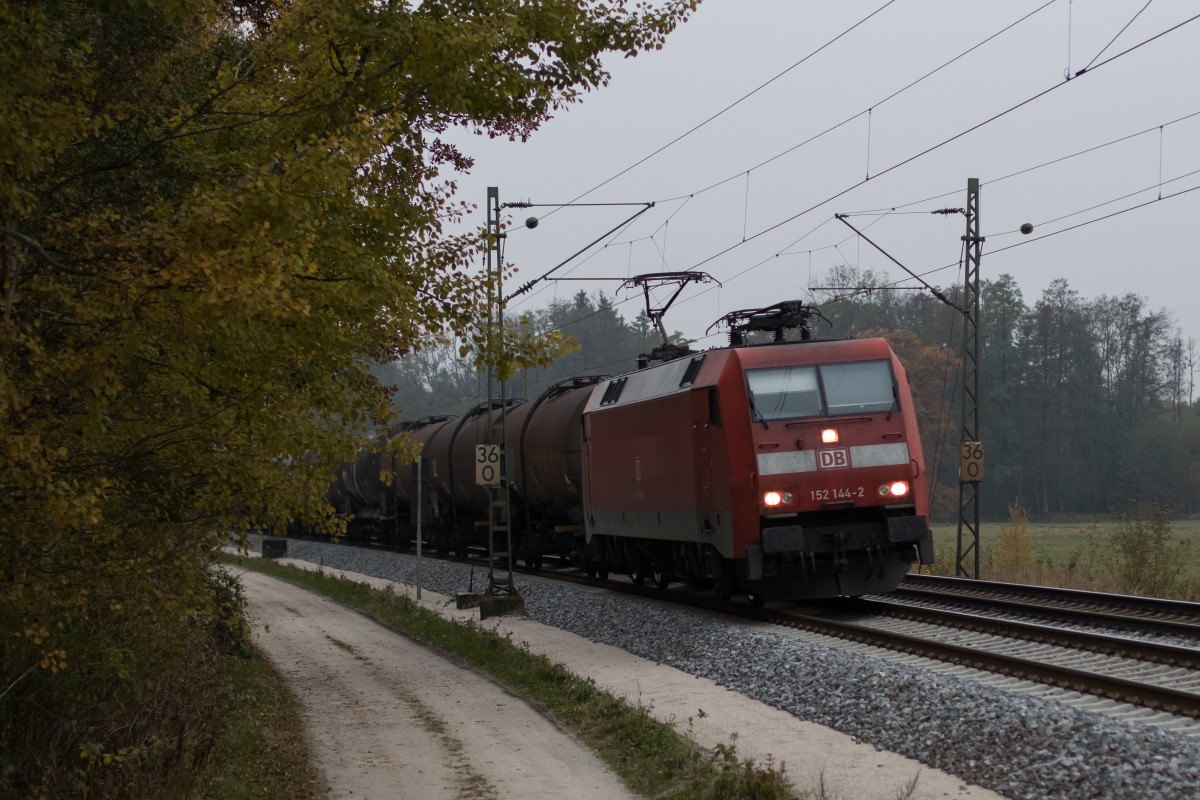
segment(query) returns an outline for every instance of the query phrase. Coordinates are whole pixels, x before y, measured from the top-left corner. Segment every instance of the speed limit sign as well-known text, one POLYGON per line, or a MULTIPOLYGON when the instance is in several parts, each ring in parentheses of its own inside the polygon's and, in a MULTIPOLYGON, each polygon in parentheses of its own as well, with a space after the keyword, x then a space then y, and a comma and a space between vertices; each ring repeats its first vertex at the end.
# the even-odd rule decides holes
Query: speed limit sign
POLYGON ((501 456, 502 446, 497 444, 476 445, 476 457, 475 461, 476 473, 476 484, 480 486, 498 486, 501 482, 501 456))
POLYGON ((980 441, 961 442, 960 483, 974 483, 982 481, 984 477, 984 446, 980 441))

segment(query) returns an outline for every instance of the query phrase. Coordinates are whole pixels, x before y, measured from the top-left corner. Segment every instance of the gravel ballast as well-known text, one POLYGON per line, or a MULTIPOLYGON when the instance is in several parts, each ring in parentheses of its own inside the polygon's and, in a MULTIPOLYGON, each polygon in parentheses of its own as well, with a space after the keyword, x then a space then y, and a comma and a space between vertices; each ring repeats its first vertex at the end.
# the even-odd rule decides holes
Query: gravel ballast
MULTIPOLYGON (((1067 798, 1080 800, 1141 798, 1171 800, 1200 797, 1200 744, 1178 735, 1077 710, 1053 701, 1009 693, 971 681, 803 642, 739 622, 591 588, 525 578, 518 580, 527 614, 532 619, 720 683, 726 687, 807 720, 834 728, 880 749, 897 752, 1012 798, 1067 798)), ((416 563, 410 555, 289 539, 287 556, 408 584, 415 583, 416 563)), ((426 589, 448 595, 468 590, 471 566, 426 559, 422 564, 422 581, 426 589)), ((474 568, 474 591, 486 586, 486 570, 474 568)))

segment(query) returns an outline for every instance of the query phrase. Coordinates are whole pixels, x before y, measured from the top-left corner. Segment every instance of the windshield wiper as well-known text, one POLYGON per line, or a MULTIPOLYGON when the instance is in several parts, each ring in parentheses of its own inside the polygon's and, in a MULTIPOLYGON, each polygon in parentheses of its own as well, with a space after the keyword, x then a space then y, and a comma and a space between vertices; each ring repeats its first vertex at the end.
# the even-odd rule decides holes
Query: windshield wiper
POLYGON ((756 405, 753 392, 748 392, 749 404, 754 421, 762 422, 764 429, 770 429, 766 419, 759 411, 756 405))

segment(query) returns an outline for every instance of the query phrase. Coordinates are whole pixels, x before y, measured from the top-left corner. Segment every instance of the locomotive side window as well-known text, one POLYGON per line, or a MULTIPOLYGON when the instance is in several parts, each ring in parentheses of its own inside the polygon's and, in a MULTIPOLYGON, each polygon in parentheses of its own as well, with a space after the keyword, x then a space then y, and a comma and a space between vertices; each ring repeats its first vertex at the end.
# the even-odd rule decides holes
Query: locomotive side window
POLYGON ((895 390, 889 363, 885 360, 820 366, 829 415, 884 412, 896 410, 895 390))
POLYGON ((719 389, 715 386, 710 386, 707 391, 709 418, 709 426, 713 428, 722 428, 722 423, 720 407, 719 389))
POLYGON ((798 366, 746 371, 746 376, 752 412, 756 420, 764 422, 771 420, 895 411, 897 406, 890 364, 887 360, 813 366, 798 366))

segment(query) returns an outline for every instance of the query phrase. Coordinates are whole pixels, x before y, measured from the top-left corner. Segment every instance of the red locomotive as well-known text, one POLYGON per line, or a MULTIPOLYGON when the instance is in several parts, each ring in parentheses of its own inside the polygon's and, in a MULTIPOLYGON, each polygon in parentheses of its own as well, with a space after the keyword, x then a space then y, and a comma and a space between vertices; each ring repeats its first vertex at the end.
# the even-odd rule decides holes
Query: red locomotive
MULTIPOLYGON (((622 376, 579 378, 557 384, 532 403, 513 403, 504 410, 515 551, 530 564, 555 553, 601 576, 619 572, 666 587, 672 581, 713 585, 722 596, 742 591, 755 599, 792 599, 857 595, 894 589, 913 563, 933 562, 924 464, 909 385, 903 367, 884 339, 812 340, 807 326, 813 310, 793 302, 771 307, 728 315, 732 345, 665 361, 622 376), (747 334, 774 330, 774 343, 746 345, 747 334), (785 343, 783 330, 799 326, 806 340, 785 343)), ((474 445, 499 439, 500 408, 482 405, 460 419, 436 418, 414 424, 405 434, 422 443, 428 468, 422 501, 426 538, 434 547, 462 551, 485 540, 488 494, 474 484, 474 445)), ((406 470, 399 470, 394 514, 401 541, 412 538, 417 486, 406 470)))

